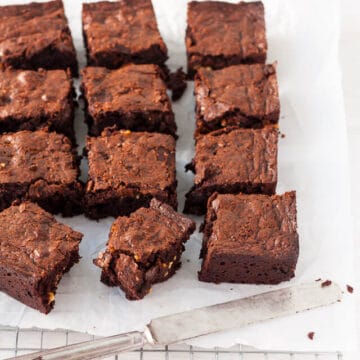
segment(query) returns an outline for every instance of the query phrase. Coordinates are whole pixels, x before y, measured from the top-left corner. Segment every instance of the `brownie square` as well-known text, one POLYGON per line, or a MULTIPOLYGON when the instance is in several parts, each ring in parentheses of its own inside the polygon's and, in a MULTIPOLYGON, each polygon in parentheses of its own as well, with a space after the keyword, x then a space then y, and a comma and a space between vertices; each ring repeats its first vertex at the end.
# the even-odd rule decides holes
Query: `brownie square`
POLYGON ((105 68, 95 67, 91 67, 85 68, 82 72, 82 90, 85 100, 85 112, 90 134, 97 136, 107 127, 114 126, 119 129, 128 129, 134 131, 143 131, 167 133, 175 136, 176 130, 176 125, 170 101, 166 91, 166 86, 162 78, 162 72, 157 65, 150 64, 138 65, 130 64, 116 70, 109 70, 105 68))
POLYGON ((53 309, 55 302, 55 294, 58 284, 64 273, 68 272, 73 265, 79 261, 79 244, 83 236, 82 234, 61 223, 57 222, 53 215, 49 214, 37 205, 30 202, 24 202, 17 205, 13 205, 0 213, 0 290, 26 305, 46 314, 53 309))
POLYGON ((175 139, 169 135, 156 133, 132 132, 128 130, 112 132, 108 130, 103 132, 102 136, 94 138, 87 138, 87 149, 89 164, 89 177, 86 188, 86 207, 85 212, 88 217, 95 219, 108 216, 128 215, 140 207, 148 207, 151 199, 155 198, 170 205, 175 209, 177 208, 175 157, 175 139))
POLYGON ((79 159, 69 139, 63 135, 53 132, 49 133, 43 129, 32 132, 26 130, 11 134, 4 134, 0 136, 0 210, 7 208, 15 199, 27 199, 37 203, 51 213, 61 213, 65 216, 71 216, 82 212, 83 185, 78 181, 79 171, 79 159))
POLYGON ((240 2, 236 4, 218 1, 205 1, 203 2, 193 1, 188 4, 188 14, 186 36, 186 44, 188 63, 188 73, 192 78, 199 67, 210 67, 214 69, 218 69, 237 64, 246 63, 264 63, 266 60, 267 46, 264 13, 264 7, 262 2, 240 2))
POLYGON ((200 215, 205 213, 207 200, 213 192, 226 193, 256 193, 273 194, 276 188, 277 180, 277 156, 278 130, 274 127, 269 126, 262 129, 249 129, 227 128, 210 133, 199 138, 196 144, 194 161, 187 167, 195 172, 194 186, 186 195, 185 207, 184 212, 200 215))
POLYGON ((171 207, 152 198, 149 208, 140 208, 129 216, 118 217, 113 224, 110 231, 108 243, 105 251, 99 254, 98 258, 94 260, 94 264, 102 268, 101 281, 110 286, 118 286, 125 292, 127 299, 132 300, 142 299, 145 295, 149 293, 153 284, 164 281, 171 277, 181 265, 181 255, 184 250, 184 244, 195 230, 195 222, 174 211, 171 207))
POLYGON ((56 0, 43 3, 32 3, 24 5, 9 5, 0 7, 0 66, 7 68, 10 67, 20 69, 29 69, 35 70, 39 68, 52 69, 65 69, 70 68, 73 76, 77 76, 78 72, 76 54, 67 20, 65 16, 63 4, 61 0, 56 0))
POLYGON ((112 2, 104 1, 93 3, 84 3, 82 15, 84 41, 87 52, 88 65, 95 66, 101 66, 113 69, 118 68, 127 63, 135 63, 139 64, 152 63, 163 66, 168 57, 167 54, 167 48, 159 32, 151 0, 121 0, 123 1, 112 2))
POLYGON ((213 194, 209 200, 207 213, 205 221, 203 244, 201 254, 203 261, 199 277, 201 281, 218 283, 222 282, 260 284, 277 284, 291 279, 294 275, 299 252, 299 243, 297 230, 296 209, 296 192, 289 192, 282 195, 247 195, 241 194, 237 195, 227 194, 223 195, 213 194))
POLYGON ((21 130, 34 130, 46 127, 51 131, 65 134, 75 142, 75 138, 73 126, 74 114, 73 89, 71 77, 63 70, 53 70, 47 71, 42 69, 37 71, 25 70, 7 70, 0 72, 0 133, 9 132, 15 132, 21 130))
POLYGON ((196 128, 195 137, 226 126, 235 126, 247 128, 258 128, 268 124, 274 124, 278 123, 280 111, 280 106, 277 81, 276 76, 276 69, 274 65, 254 64, 252 65, 237 65, 214 71, 208 68, 203 68, 199 69, 195 77, 196 117, 196 128))

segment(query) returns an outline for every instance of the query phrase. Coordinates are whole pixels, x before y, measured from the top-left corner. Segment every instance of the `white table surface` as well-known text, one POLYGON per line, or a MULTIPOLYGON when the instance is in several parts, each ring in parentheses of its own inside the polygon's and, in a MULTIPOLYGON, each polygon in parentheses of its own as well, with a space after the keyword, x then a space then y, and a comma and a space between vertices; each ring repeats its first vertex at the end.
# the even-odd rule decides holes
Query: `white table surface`
MULTIPOLYGON (((343 84, 349 143, 350 169, 351 169, 352 203, 354 218, 355 243, 356 247, 355 260, 355 266, 356 282, 354 296, 357 296, 357 312, 358 334, 360 338, 360 274, 359 270, 360 258, 360 188, 359 184, 360 172, 360 163, 359 159, 360 151, 360 89, 359 85, 360 75, 360 1, 356 0, 341 0, 342 8, 342 33, 340 41, 340 60, 343 72, 343 84)), ((359 343, 357 352, 352 354, 346 354, 345 360, 360 359, 360 345, 359 343)))

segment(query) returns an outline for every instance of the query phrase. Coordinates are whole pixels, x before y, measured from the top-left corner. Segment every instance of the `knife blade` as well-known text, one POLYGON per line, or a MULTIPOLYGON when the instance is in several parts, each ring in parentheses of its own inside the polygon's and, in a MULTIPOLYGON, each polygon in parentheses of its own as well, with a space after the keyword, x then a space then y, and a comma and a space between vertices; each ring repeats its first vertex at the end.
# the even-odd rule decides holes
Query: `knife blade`
POLYGON ((161 317, 153 320, 148 324, 143 332, 133 332, 94 340, 74 345, 67 346, 9 359, 24 360, 58 360, 62 359, 75 360, 99 359, 103 357, 140 348, 146 344, 159 345, 167 345, 187 340, 204 335, 231 329, 238 328, 272 319, 286 316, 332 304, 341 300, 342 292, 339 286, 334 283, 324 287, 320 282, 311 282, 272 291, 219 304, 161 317))

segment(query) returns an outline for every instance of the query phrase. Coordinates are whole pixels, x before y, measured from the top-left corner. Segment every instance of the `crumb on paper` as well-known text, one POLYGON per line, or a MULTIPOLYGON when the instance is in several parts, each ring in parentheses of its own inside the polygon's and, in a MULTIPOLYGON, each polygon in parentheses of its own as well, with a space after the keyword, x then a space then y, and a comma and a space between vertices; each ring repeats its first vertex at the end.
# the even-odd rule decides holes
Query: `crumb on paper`
POLYGON ((167 85, 170 90, 172 90, 172 101, 176 101, 181 98, 187 87, 186 76, 187 75, 183 72, 182 67, 181 67, 176 70, 176 71, 169 74, 167 85))
POLYGON ((331 285, 332 283, 332 281, 331 280, 327 280, 321 283, 321 287, 326 287, 331 285))
POLYGON ((314 338, 315 332, 309 332, 307 335, 310 340, 313 340, 314 338))
POLYGON ((323 279, 319 278, 314 281, 318 282, 322 280, 323 279))
POLYGON ((346 285, 347 290, 351 295, 353 293, 354 289, 352 286, 348 285, 346 285))

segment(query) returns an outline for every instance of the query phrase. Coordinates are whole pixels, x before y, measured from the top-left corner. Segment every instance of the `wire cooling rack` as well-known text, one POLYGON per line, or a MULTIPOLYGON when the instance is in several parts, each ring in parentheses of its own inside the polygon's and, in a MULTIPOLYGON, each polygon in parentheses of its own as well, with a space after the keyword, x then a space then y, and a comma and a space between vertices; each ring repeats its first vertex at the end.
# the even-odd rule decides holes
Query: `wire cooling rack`
MULTIPOLYGON (((300 352, 261 351, 240 345, 238 345, 228 349, 216 348, 209 350, 183 345, 175 345, 173 346, 144 348, 138 351, 104 358, 106 360, 203 360, 207 359, 214 360, 282 360, 343 360, 341 352, 322 352, 318 353, 300 352)), ((0 327, 0 360, 7 358, 56 347, 73 344, 94 339, 94 336, 65 330, 56 330, 56 331, 32 329, 24 329, 4 327, 0 327)))

